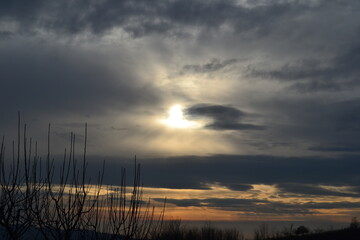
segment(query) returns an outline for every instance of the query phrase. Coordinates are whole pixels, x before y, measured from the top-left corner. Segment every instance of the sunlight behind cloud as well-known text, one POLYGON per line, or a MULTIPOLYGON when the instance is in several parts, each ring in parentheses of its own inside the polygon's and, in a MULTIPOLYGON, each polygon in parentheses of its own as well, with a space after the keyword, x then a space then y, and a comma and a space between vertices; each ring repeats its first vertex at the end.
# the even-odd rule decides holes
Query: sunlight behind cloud
POLYGON ((165 119, 161 119, 160 121, 161 123, 170 127, 177 128, 196 128, 200 127, 200 123, 194 121, 190 121, 185 118, 184 115, 181 104, 180 106, 178 103, 177 105, 173 105, 168 112, 168 117, 165 119))

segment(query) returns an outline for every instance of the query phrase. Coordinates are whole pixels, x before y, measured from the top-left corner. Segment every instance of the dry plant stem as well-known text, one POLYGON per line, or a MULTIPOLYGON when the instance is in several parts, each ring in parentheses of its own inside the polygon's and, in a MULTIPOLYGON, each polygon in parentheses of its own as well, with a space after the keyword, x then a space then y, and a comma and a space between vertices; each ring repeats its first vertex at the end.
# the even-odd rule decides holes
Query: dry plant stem
MULTIPOLYGON (((34 200, 35 189, 29 185, 29 178, 30 172, 28 166, 28 162, 26 150, 26 145, 24 147, 24 165, 23 174, 20 174, 20 124, 20 114, 18 114, 17 154, 15 157, 15 143, 12 144, 13 148, 12 164, 8 168, 5 164, 5 138, 2 139, 0 159, 1 174, 0 187, 0 224, 7 234, 7 237, 11 239, 18 239, 32 226, 31 215, 31 205, 33 198, 34 200), (6 177, 5 173, 7 169, 9 173, 6 177), (25 191, 23 190, 25 185, 25 191)), ((24 127, 24 144, 26 144, 26 125, 24 127)))
POLYGON ((155 219, 155 210, 151 205, 149 200, 144 206, 142 201, 143 189, 140 183, 140 165, 135 162, 134 180, 131 193, 127 193, 126 176, 126 169, 121 169, 120 186, 116 189, 110 186, 106 188, 102 185, 105 166, 104 162, 102 170, 98 175, 96 183, 92 184, 91 179, 87 177, 87 125, 85 125, 83 154, 82 163, 78 164, 75 153, 75 134, 71 133, 69 152, 65 148, 62 162, 59 167, 51 156, 51 125, 48 126, 46 160, 43 164, 42 158, 38 154, 37 142, 33 145, 33 140, 27 137, 27 125, 23 126, 22 152, 21 148, 21 122, 18 114, 18 123, 17 142, 12 141, 12 160, 9 164, 5 160, 5 137, 2 138, 0 150, 0 225, 8 239, 19 239, 27 233, 30 229, 35 230, 45 239, 103 239, 148 239, 152 236, 159 235, 162 225, 164 215, 165 205, 159 217, 155 219))

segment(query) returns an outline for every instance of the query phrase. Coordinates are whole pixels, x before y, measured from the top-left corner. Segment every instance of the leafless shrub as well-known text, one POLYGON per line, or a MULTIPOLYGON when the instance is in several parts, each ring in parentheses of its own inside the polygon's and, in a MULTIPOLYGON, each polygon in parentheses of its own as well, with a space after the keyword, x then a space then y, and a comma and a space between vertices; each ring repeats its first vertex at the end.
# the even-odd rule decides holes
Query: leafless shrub
POLYGON ((18 117, 18 130, 16 146, 14 141, 12 141, 12 159, 9 164, 5 162, 5 139, 3 136, 0 151, 0 225, 6 233, 4 237, 12 239, 19 239, 25 234, 34 223, 32 216, 32 207, 38 193, 39 193, 43 185, 38 183, 39 176, 37 175, 38 165, 37 147, 35 143, 35 154, 33 157, 31 152, 32 146, 32 138, 29 142, 30 149, 27 148, 26 125, 24 125, 23 148, 23 157, 21 157, 21 151, 20 114, 18 117))
POLYGON ((254 240, 264 240, 270 238, 271 236, 269 229, 269 225, 266 223, 261 223, 258 228, 254 230, 254 240))
POLYGON ((354 217, 351 219, 350 228, 351 229, 358 229, 360 226, 359 222, 357 218, 358 217, 354 217))
POLYGON ((92 183, 87 176, 86 146, 87 136, 87 126, 85 126, 85 142, 81 161, 77 160, 75 152, 75 134, 71 133, 69 151, 65 149, 62 163, 58 166, 51 156, 50 145, 50 124, 48 130, 48 143, 46 160, 42 161, 37 152, 37 143, 32 147, 32 139, 28 140, 26 134, 26 125, 24 125, 22 147, 21 151, 20 115, 19 113, 17 142, 12 144, 12 161, 6 161, 5 152, 6 148, 4 136, 2 139, 0 151, 0 224, 5 237, 9 239, 19 239, 31 231, 41 235, 43 239, 148 239, 151 233, 160 231, 164 212, 164 208, 159 216, 155 218, 155 208, 150 206, 150 201, 144 203, 142 198, 143 194, 140 179, 140 165, 135 163, 135 175, 131 193, 127 193, 125 168, 121 170, 121 181, 116 191, 111 187, 104 187, 102 183, 104 168, 99 173, 96 184, 92 183))

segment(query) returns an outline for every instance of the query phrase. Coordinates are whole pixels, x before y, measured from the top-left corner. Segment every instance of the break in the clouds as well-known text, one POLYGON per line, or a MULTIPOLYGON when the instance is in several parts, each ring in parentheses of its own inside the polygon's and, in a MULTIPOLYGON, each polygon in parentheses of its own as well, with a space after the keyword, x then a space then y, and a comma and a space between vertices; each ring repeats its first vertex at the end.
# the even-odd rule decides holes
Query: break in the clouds
MULTIPOLYGON (((313 215, 325 210, 319 204, 328 204, 326 209, 347 208, 355 211, 358 192, 359 177, 357 173, 360 131, 359 68, 360 2, 356 0, 306 0, 302 1, 284 0, 267 1, 263 0, 182 0, 126 1, 106 0, 96 1, 15 0, 0 2, 0 98, 1 116, 0 131, 9 141, 16 128, 16 113, 21 110, 23 122, 28 122, 29 133, 39 140, 45 136, 47 123, 51 123, 53 136, 53 154, 62 153, 70 131, 76 131, 81 144, 84 122, 89 126, 89 153, 93 164, 109 158, 110 171, 127 159, 136 154, 144 161, 144 184, 159 189, 210 191, 220 188, 230 194, 245 194, 244 199, 253 199, 247 206, 255 211, 263 206, 264 214, 274 209, 279 213, 313 215), (160 124, 174 105, 181 109, 172 119, 174 124, 160 124), (294 196, 301 197, 307 205, 298 207, 293 201, 294 196), (310 208, 309 198, 316 199, 316 210, 310 208), (200 125, 183 124, 181 128, 175 128, 176 123, 193 123, 199 121, 200 125), (265 192, 271 200, 260 197, 265 192), (280 204, 282 197, 290 202, 280 204), (320 202, 331 197, 331 203, 320 202)), ((209 196, 207 201, 201 202, 198 197, 188 196, 186 204, 175 197, 170 198, 175 205, 199 207, 202 203, 213 208, 233 210, 245 202, 234 203, 230 200, 221 202, 214 196, 209 196)), ((108 183, 116 184, 115 173, 111 172, 108 183)))

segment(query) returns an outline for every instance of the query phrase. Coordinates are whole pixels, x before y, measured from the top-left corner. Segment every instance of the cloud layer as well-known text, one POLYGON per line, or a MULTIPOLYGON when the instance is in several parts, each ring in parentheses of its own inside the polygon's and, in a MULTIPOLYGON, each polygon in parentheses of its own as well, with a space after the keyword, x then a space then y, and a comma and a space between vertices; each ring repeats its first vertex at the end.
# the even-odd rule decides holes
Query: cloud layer
POLYGON ((229 196, 226 201, 211 196, 205 201, 198 198, 170 199, 173 204, 180 206, 209 206, 228 210, 243 206, 250 209, 263 207, 263 212, 313 214, 315 210, 339 207, 354 209, 359 206, 349 200, 358 198, 359 176, 357 172, 360 134, 359 62, 360 2, 356 0, 309 0, 305 1, 283 0, 266 1, 262 0, 155 0, 125 1, 109 0, 72 1, 38 0, 34 1, 15 0, 0 2, 0 101, 1 113, 0 134, 10 141, 16 129, 16 111, 21 111, 35 139, 42 138, 48 122, 52 123, 54 135, 54 154, 62 152, 70 131, 79 132, 80 141, 84 122, 89 122, 89 153, 94 164, 105 158, 110 160, 109 183, 116 183, 116 169, 135 153, 144 159, 144 183, 157 188, 213 190, 214 186, 243 194, 261 193, 260 184, 275 189, 278 195, 342 198, 332 203, 307 203, 302 206, 265 199, 239 201, 229 196), (174 129, 159 123, 175 103, 183 106, 186 120, 203 121, 204 128, 174 129))

